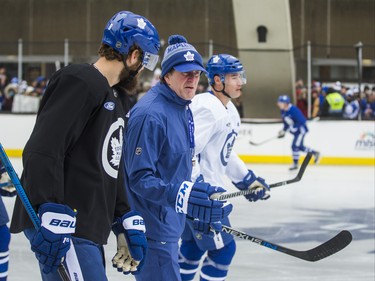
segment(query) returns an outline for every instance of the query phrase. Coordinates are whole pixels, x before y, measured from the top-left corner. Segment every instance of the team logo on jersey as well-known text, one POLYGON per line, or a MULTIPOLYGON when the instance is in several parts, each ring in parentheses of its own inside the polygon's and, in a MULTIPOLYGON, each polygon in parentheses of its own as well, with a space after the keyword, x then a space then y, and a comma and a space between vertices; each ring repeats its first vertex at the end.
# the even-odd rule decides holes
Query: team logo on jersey
POLYGON ((230 156, 237 136, 237 134, 233 129, 232 132, 228 134, 227 138, 224 144, 220 154, 220 158, 223 166, 227 166, 228 162, 230 156))
POLYGON ((111 111, 114 110, 115 106, 114 102, 107 102, 104 104, 104 108, 106 108, 106 109, 111 111))
POLYGON ((124 125, 125 123, 123 118, 118 118, 110 127, 104 140, 102 151, 102 161, 104 169, 108 175, 114 178, 117 178, 118 171, 120 163, 122 152, 123 137, 124 125))

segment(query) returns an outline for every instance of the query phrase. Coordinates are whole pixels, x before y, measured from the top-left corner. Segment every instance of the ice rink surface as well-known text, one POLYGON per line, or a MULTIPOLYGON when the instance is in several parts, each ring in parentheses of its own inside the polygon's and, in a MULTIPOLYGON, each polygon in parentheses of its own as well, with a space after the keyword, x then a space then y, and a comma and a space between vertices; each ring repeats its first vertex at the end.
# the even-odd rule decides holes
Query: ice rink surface
MULTIPOLYGON (((227 280, 242 281, 252 280, 261 281, 316 281, 375 281, 375 198, 374 194, 375 184, 375 167, 363 166, 316 166, 309 164, 300 182, 271 189, 271 198, 266 201, 251 203, 241 197, 229 199, 234 206, 231 216, 232 227, 268 241, 297 250, 307 250, 315 247, 330 239, 342 230, 349 230, 353 236, 353 241, 347 248, 327 258, 314 263, 301 260, 267 248, 246 240, 236 239, 237 251, 230 268, 227 280)), ((22 234, 12 235, 10 250, 9 281, 40 280, 38 265, 27 240, 22 234)), ((287 165, 252 165, 248 166, 269 183, 273 183, 293 178, 297 172, 289 172, 287 165)), ((106 246, 107 275, 109 280, 136 280, 131 276, 125 276, 113 269, 110 262, 116 248, 114 235, 111 235, 106 246)), ((3 198, 10 216, 13 208, 14 198, 3 198)), ((21 159, 11 159, 17 173, 21 172, 21 159)), ((235 188, 227 187, 229 191, 235 191, 235 188)), ((193 280, 199 280, 198 276, 193 280)))

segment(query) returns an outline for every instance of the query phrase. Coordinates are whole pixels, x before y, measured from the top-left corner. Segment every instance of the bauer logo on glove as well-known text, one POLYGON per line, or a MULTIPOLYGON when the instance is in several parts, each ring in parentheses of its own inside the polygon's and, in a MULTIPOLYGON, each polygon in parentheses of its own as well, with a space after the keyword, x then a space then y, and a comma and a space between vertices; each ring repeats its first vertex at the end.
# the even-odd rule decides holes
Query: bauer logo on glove
POLYGON ((122 272, 127 275, 128 273, 135 274, 139 273, 143 265, 147 247, 147 240, 145 234, 146 229, 143 218, 135 211, 130 211, 130 212, 116 219, 112 226, 113 231, 117 237, 117 254, 113 257, 112 262, 113 267, 117 269, 117 271, 122 272))

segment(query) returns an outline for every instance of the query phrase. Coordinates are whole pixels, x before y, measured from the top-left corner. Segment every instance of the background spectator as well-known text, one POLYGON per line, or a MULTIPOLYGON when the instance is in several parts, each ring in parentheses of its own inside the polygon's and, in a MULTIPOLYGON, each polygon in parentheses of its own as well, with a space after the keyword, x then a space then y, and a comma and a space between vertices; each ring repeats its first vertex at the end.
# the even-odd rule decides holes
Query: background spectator
POLYGON ((296 87, 296 96, 297 98, 296 105, 301 111, 304 116, 307 117, 307 107, 308 109, 307 102, 307 90, 305 86, 304 87, 304 82, 301 78, 296 81, 295 89, 296 87))
POLYGON ((320 114, 321 100, 321 96, 323 96, 321 84, 321 83, 316 81, 314 82, 313 82, 311 94, 311 105, 312 103, 311 116, 313 118, 318 117, 320 114))
POLYGON ((38 76, 31 84, 31 85, 33 88, 33 90, 27 94, 30 94, 28 95, 40 97, 44 94, 45 89, 47 85, 47 79, 43 76, 38 76))
POLYGON ((240 118, 244 118, 244 112, 243 105, 242 101, 240 97, 237 98, 233 99, 232 100, 232 101, 236 108, 240 116, 240 118))
POLYGON ((153 73, 153 76, 151 82, 151 87, 155 86, 159 81, 160 80, 161 70, 160 68, 156 68, 153 73))
POLYGON ((332 119, 342 119, 342 113, 345 102, 345 100, 343 96, 342 96, 340 92, 341 88, 339 89, 337 85, 333 87, 335 88, 329 88, 327 89, 327 93, 321 108, 321 117, 332 119))
POLYGON ((365 120, 375 120, 375 86, 370 93, 369 89, 368 91, 365 91, 366 96, 361 101, 361 105, 362 119, 365 120))
POLYGON ((345 98, 345 102, 343 112, 343 118, 345 119, 354 120, 358 119, 360 110, 360 106, 357 98, 359 93, 359 88, 356 88, 352 89, 346 90, 345 98))

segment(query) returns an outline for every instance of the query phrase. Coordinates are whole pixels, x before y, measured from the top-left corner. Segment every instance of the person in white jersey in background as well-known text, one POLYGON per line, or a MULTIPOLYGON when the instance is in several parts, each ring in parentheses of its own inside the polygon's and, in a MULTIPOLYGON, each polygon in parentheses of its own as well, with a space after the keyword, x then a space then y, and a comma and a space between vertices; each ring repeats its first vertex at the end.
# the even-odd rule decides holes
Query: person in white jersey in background
MULTIPOLYGON (((257 177, 253 171, 247 169, 245 164, 232 149, 239 132, 241 121, 237 110, 231 100, 239 97, 242 92, 242 87, 246 82, 243 66, 237 58, 227 54, 220 54, 210 57, 206 67, 208 80, 212 90, 195 96, 192 101, 191 108, 193 115, 195 127, 196 162, 193 168, 192 181, 206 181, 219 186, 225 186, 225 182, 222 176, 226 175, 238 189, 243 190, 252 189, 252 193, 244 197, 251 202, 270 198, 269 188, 264 179, 257 177)), ((235 253, 236 247, 232 235, 222 232, 215 233, 211 231, 209 224, 202 223, 199 232, 193 230, 193 222, 187 220, 181 239, 181 244, 179 254, 180 271, 182 280, 193 280, 198 269, 201 258, 207 252, 200 273, 200 280, 225 280, 232 259, 235 253)), ((228 217, 221 222, 225 225, 230 225, 228 217)))

